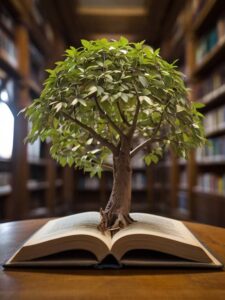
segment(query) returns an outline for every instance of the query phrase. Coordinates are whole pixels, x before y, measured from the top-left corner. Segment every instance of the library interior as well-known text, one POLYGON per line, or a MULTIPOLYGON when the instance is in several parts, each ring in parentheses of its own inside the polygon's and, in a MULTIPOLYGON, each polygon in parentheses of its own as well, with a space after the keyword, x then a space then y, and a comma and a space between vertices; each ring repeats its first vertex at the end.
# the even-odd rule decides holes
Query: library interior
POLYGON ((132 166, 132 211, 152 213, 181 220, 190 221, 225 227, 225 0, 122 0, 76 0, 1 0, 0 5, 0 223, 19 220, 63 216, 86 211, 99 211, 108 201, 112 187, 112 173, 106 170, 101 177, 91 177, 75 166, 62 166, 50 157, 51 139, 43 142, 39 138, 32 144, 23 142, 32 125, 20 111, 32 103, 41 93, 47 74, 45 70, 53 68, 56 61, 62 60, 65 50, 71 46, 77 48, 81 46, 81 39, 92 40, 105 38, 118 40, 122 36, 133 42, 143 41, 154 49, 160 48, 160 56, 171 63, 176 60, 178 68, 184 75, 185 84, 189 89, 189 101, 196 101, 205 104, 198 110, 204 115, 203 124, 208 143, 190 152, 187 159, 179 158, 170 146, 158 163, 152 162, 148 167, 142 157, 143 152, 136 156, 132 166))
POLYGON ((225 51, 225 0, 0 0, 0 299, 97 299, 101 300, 144 299, 225 299, 225 51))

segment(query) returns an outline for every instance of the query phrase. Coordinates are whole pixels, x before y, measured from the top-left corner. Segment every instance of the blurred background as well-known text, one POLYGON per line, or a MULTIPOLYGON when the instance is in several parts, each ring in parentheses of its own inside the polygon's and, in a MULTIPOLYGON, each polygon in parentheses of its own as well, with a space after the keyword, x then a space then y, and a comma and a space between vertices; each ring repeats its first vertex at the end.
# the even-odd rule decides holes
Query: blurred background
POLYGON ((145 166, 140 157, 137 157, 133 164, 133 180, 132 211, 150 212, 185 220, 191 220, 225 227, 225 1, 217 0, 76 0, 0 0, 0 222, 23 219, 65 215, 90 210, 98 210, 107 202, 112 185, 112 174, 106 171, 101 178, 92 178, 73 168, 59 166, 49 155, 49 143, 38 140, 32 145, 26 145, 23 140, 27 134, 30 125, 18 112, 39 96, 46 74, 44 70, 53 67, 55 61, 60 60, 65 49, 71 45, 79 48, 81 39, 111 38, 118 39, 121 35, 126 37, 131 41, 144 41, 155 48, 161 48, 161 56, 171 62, 178 58, 178 67, 184 73, 187 86, 191 88, 190 100, 206 103, 201 111, 205 116, 204 124, 207 137, 210 141, 209 145, 190 153, 187 161, 177 158, 170 149, 157 165, 145 166))

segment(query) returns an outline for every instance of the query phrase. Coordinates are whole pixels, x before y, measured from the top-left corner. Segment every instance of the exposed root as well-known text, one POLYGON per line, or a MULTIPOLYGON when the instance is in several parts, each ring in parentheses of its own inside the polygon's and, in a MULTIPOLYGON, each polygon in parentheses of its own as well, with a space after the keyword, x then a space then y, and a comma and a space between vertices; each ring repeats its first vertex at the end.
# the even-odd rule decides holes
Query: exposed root
POLYGON ((116 232, 134 222, 136 222, 128 215, 130 214, 125 214, 119 213, 115 214, 115 213, 106 212, 102 209, 100 209, 101 219, 101 221, 99 225, 98 224, 98 229, 103 233, 108 230, 111 231, 112 234, 116 232))

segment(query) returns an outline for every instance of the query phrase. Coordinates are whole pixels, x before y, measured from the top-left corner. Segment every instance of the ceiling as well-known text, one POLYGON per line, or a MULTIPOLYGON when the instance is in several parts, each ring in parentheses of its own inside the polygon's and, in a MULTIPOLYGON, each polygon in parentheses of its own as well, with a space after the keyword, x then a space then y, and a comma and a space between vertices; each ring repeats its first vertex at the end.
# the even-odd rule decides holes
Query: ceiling
POLYGON ((112 38, 116 39, 122 35, 126 37, 131 41, 138 41, 143 40, 155 47, 159 47, 161 42, 166 36, 172 28, 178 14, 184 6, 185 1, 177 0, 40 0, 41 7, 43 12, 52 24, 54 28, 62 33, 68 46, 73 45, 78 46, 80 39, 94 39, 103 37, 111 39, 112 38))

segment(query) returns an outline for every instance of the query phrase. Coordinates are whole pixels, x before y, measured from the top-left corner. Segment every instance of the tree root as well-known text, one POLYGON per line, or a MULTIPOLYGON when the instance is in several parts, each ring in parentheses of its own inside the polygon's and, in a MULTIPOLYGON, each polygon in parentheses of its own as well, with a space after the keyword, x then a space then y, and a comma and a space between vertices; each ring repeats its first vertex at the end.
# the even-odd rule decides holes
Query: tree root
POLYGON ((129 215, 129 214, 107 212, 102 209, 100 209, 101 221, 99 225, 98 224, 98 229, 103 233, 108 230, 113 234, 120 230, 121 229, 129 225, 134 222, 135 222, 129 215))

